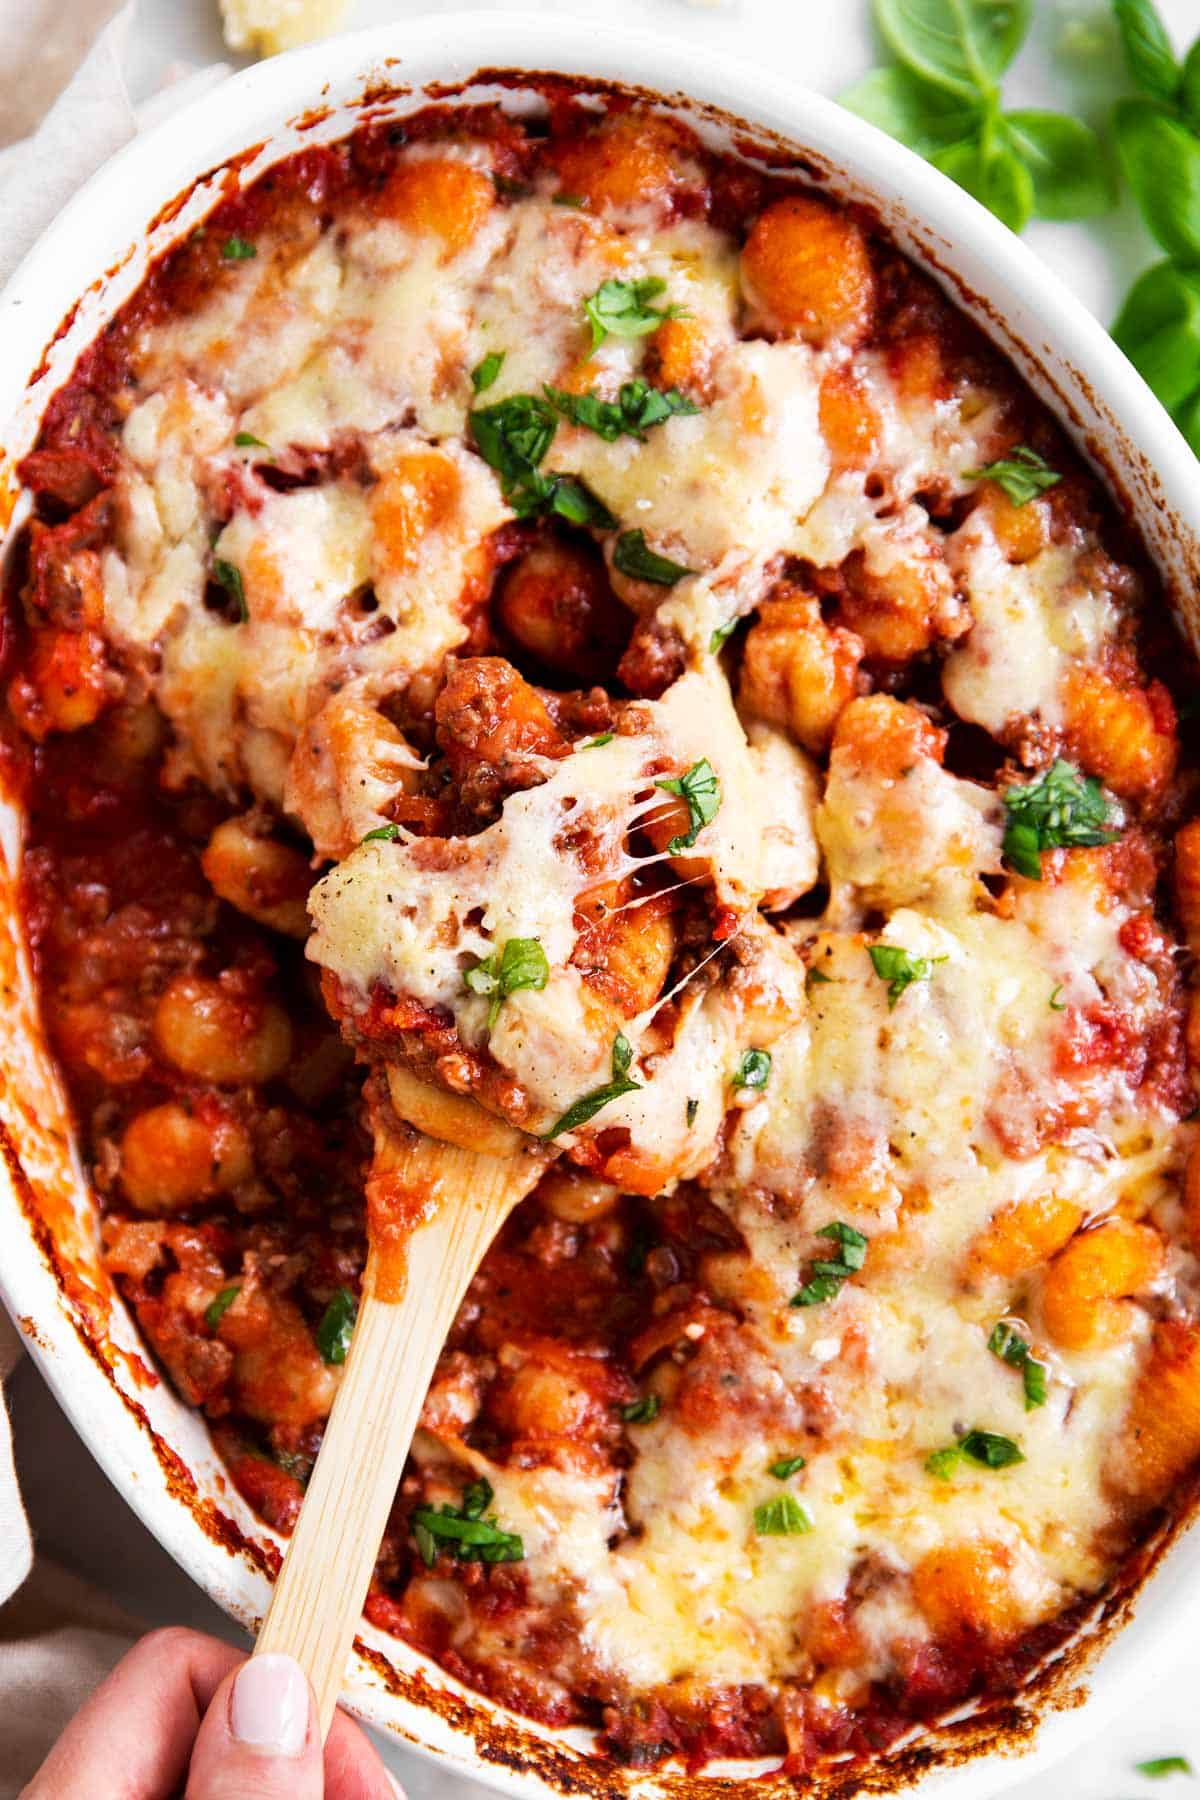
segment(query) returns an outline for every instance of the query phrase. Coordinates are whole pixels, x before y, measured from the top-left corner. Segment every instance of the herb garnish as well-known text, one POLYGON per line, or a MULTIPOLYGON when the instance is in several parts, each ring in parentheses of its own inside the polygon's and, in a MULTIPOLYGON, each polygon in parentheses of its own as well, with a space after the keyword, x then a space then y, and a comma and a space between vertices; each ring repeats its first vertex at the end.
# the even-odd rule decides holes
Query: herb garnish
POLYGON ((593 525, 604 530, 614 530, 618 522, 605 505, 578 477, 562 474, 543 475, 539 470, 555 435, 558 417, 547 400, 528 394, 515 394, 490 406, 471 410, 467 415, 470 432, 482 458, 499 474, 503 495, 518 517, 529 517, 539 513, 557 514, 573 523, 593 525))
POLYGON ((211 567, 212 579, 229 593, 236 608, 236 623, 246 623, 249 619, 249 613, 245 595, 242 575, 237 566, 225 560, 217 558, 213 560, 211 567))
POLYGON ((667 282, 660 276, 648 276, 632 280, 608 279, 584 302, 584 312, 592 332, 592 351, 596 350, 608 335, 624 338, 642 337, 654 331, 667 319, 683 316, 684 309, 676 304, 657 309, 649 303, 665 293, 667 282))
POLYGON ((648 1393, 637 1400, 620 1408, 620 1416, 625 1423, 649 1423, 657 1417, 661 1407, 661 1397, 655 1393, 648 1393))
POLYGON ((1025 785, 1008 787, 1003 794, 1007 817, 1003 841, 1003 856, 1014 870, 1032 880, 1041 880, 1041 852, 1052 847, 1092 847, 1114 842, 1120 833, 1106 829, 1110 816, 1109 804, 1097 779, 1082 776, 1071 764, 1059 758, 1046 773, 1025 785))
POLYGON ((813 1519, 807 1508, 794 1494, 787 1493, 757 1505, 753 1513, 755 1531, 759 1535, 772 1536, 803 1535, 812 1531, 814 1527, 813 1519))
POLYGON ((539 940, 535 938, 511 938, 488 958, 482 959, 464 973, 464 985, 475 994, 491 998, 487 1019, 487 1027, 490 1032, 494 1027, 504 1000, 518 990, 544 990, 548 981, 549 965, 539 940))
POLYGON ((964 479, 975 481, 989 480, 1000 487, 1014 507, 1021 507, 1060 482, 1063 476, 1056 471, 1030 446, 1020 443, 1003 457, 980 468, 964 471, 964 479))
POLYGON ((225 1313, 237 1298, 241 1290, 240 1284, 233 1284, 223 1288, 207 1306, 204 1313, 205 1321, 211 1329, 215 1331, 225 1313))
POLYGON ((1193 1772, 1190 1760, 1180 1754, 1145 1760, 1134 1765, 1136 1772, 1147 1778, 1156 1779, 1175 1773, 1191 1776, 1193 1772))
POLYGON ((591 393, 575 394, 544 384, 544 395, 563 417, 576 426, 588 429, 610 444, 624 434, 644 442, 647 429, 661 424, 671 417, 696 415, 701 409, 675 387, 664 390, 653 387, 640 378, 622 384, 616 401, 606 401, 591 393))
POLYGON ((498 376, 505 360, 506 351, 491 351, 471 371, 471 381, 476 395, 484 391, 494 383, 498 376))
POLYGON ((375 841, 395 841, 401 836, 401 827, 393 821, 377 827, 366 833, 360 841, 360 845, 375 841))
POLYGON ((771 1072, 772 1060, 769 1052, 756 1048, 751 1048, 744 1053, 732 1078, 733 1086, 740 1089, 761 1090, 766 1087, 771 1072))
POLYGON ((720 807, 722 796, 718 779, 707 758, 701 758, 680 777, 656 780, 655 787, 683 799, 688 807, 689 827, 686 833, 673 836, 668 842, 667 850, 670 855, 677 855, 694 846, 701 830, 715 818, 720 807))
POLYGON ((610 731, 599 734, 579 747, 584 750, 601 747, 613 741, 614 733, 610 731))
POLYGON ((1034 1357, 1029 1345, 1013 1326, 1004 1321, 998 1321, 988 1338, 988 1349, 1002 1361, 1022 1373, 1026 1411, 1034 1410, 1044 1404, 1047 1398, 1047 1365, 1034 1357))
POLYGON ((635 529, 621 533, 614 546, 613 563, 617 570, 633 579, 643 580, 656 585, 671 587, 695 571, 653 551, 647 546, 643 529, 635 529))
POLYGON ((819 1229, 816 1235, 836 1240, 840 1247, 840 1255, 835 1259, 816 1259, 811 1263, 809 1279, 789 1302, 792 1307, 804 1307, 824 1303, 836 1297, 844 1282, 864 1266, 869 1241, 865 1235, 841 1221, 834 1221, 819 1229))
POLYGON ((1048 1003, 1050 1009, 1059 1012, 1067 1011, 1066 1004, 1060 997, 1063 992, 1063 984, 1057 984, 1051 993, 1048 1003))
POLYGON ((223 244, 221 248, 221 255, 223 259, 233 261, 245 260, 253 258, 257 255, 257 248, 253 243, 235 234, 229 237, 223 244))
POLYGON ((546 1140, 550 1140, 587 1122, 606 1105, 612 1101, 641 1088, 642 1084, 629 1077, 628 1072, 632 1062, 632 1048, 627 1038, 619 1032, 613 1042, 611 1057, 611 1082, 580 1097, 542 1136, 546 1140))
POLYGON ((931 1453, 924 1464, 926 1472, 942 1480, 949 1480, 956 1466, 963 1460, 969 1460, 980 1466, 995 1470, 1019 1464, 1025 1460, 1024 1454, 1014 1440, 976 1428, 964 1434, 955 1444, 931 1453))
POLYGON ((740 622, 740 616, 736 616, 714 630, 709 639, 709 653, 715 655, 721 650, 740 622))
POLYGON ((235 447, 246 448, 258 448, 269 450, 270 446, 248 431, 238 431, 235 435, 233 441, 235 447))
POLYGON ((438 1510, 424 1506, 414 1509, 411 1517, 418 1551, 427 1567, 433 1567, 440 1548, 450 1549, 459 1561, 475 1561, 491 1564, 524 1560, 524 1550, 521 1536, 503 1530, 494 1516, 484 1517, 495 1492, 486 1480, 480 1479, 466 1487, 459 1509, 444 1503, 438 1510))
POLYGON ((800 1454, 789 1457, 781 1458, 770 1464, 768 1472, 777 1479, 785 1480, 806 1466, 806 1458, 800 1454))
POLYGON ((869 947, 869 955, 876 975, 888 983, 888 1009, 893 1010, 906 989, 915 982, 929 980, 936 965, 946 961, 947 957, 928 958, 913 954, 898 946, 878 944, 869 947))
POLYGON ((338 1287, 328 1304, 316 1332, 317 1346, 326 1364, 344 1364, 350 1346, 357 1314, 357 1302, 352 1292, 344 1287, 338 1287))

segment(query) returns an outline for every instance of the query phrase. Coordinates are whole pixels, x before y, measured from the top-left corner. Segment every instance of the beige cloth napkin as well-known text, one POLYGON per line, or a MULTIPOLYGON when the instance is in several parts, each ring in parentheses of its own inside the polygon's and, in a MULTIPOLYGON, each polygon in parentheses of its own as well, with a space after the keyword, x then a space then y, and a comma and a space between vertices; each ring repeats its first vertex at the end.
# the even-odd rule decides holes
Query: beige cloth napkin
MULTIPOLYGON (((60 89, 59 97, 32 135, 0 152, 0 279, 2 283, 77 187, 146 123, 229 73, 225 66, 185 74, 169 90, 135 113, 123 78, 122 55, 136 12, 134 0, 116 10, 120 0, 24 0, 17 7, 0 2, 0 145, 32 125, 60 89), (70 80, 71 69, 86 49, 84 59, 70 80)), ((71 1715, 145 1627, 84 1582, 35 1554, 17 1480, 9 1418, 0 1400, 0 1800, 16 1800, 71 1715)), ((22 1352, 20 1336, 0 1309, 0 1386, 8 1378, 22 1352)))

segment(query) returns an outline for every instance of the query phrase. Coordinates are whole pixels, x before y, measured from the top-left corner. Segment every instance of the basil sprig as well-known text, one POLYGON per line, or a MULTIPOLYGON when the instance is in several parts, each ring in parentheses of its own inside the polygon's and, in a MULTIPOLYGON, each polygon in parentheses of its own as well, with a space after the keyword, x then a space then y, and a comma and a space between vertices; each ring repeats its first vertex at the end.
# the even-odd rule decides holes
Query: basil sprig
POLYGON ((572 424, 588 429, 610 444, 624 434, 644 442, 646 431, 674 416, 696 415, 701 409, 676 387, 664 390, 653 387, 640 378, 622 384, 616 401, 606 401, 591 393, 575 394, 546 385, 542 391, 557 411, 572 424))
POLYGON ((686 833, 674 835, 668 842, 667 850, 670 855, 677 855, 693 847, 701 830, 715 818, 721 804, 721 788, 715 772, 706 758, 701 758, 680 777, 661 779, 655 782, 656 788, 683 799, 688 807, 689 825, 686 833))
POLYGON ((874 0, 879 31, 896 59, 895 66, 877 70, 841 97, 842 104, 877 125, 941 168, 1014 230, 1021 231, 1031 218, 1062 219, 1085 217, 1109 209, 1114 197, 1101 143, 1090 127, 1075 117, 1040 109, 1003 110, 1000 82, 1028 32, 1033 0, 874 0))
POLYGON ((473 409, 467 414, 470 433, 481 456, 497 472, 504 496, 516 515, 523 518, 545 513, 557 515, 575 524, 590 525, 602 530, 615 530, 619 521, 580 478, 566 474, 543 474, 540 467, 551 446, 557 427, 557 413, 546 399, 530 394, 516 394, 487 407, 473 409))
POLYGON ((632 1062, 632 1048, 627 1038, 619 1033, 614 1039, 611 1055, 611 1081, 583 1096, 570 1107, 542 1137, 546 1140, 550 1140, 587 1122, 612 1101, 641 1088, 642 1084, 630 1078, 628 1071, 632 1062))
POLYGON ((327 1364, 339 1365, 345 1362, 349 1349, 357 1316, 357 1300, 349 1289, 340 1286, 335 1292, 327 1306, 317 1329, 316 1341, 323 1359, 327 1364))
POLYGON ((439 1510, 424 1506, 415 1508, 411 1516, 416 1546, 426 1567, 433 1567, 440 1549, 446 1548, 460 1560, 494 1564, 524 1560, 524 1548, 521 1536, 501 1529, 495 1515, 485 1516, 495 1492, 486 1480, 480 1479, 468 1485, 463 1494, 461 1507, 456 1508, 444 1503, 439 1510))
POLYGON ((1041 852, 1053 847, 1094 847, 1115 841, 1120 833, 1109 829, 1110 807, 1100 784, 1094 777, 1084 777, 1069 763, 1059 758, 1046 773, 1028 784, 1009 786, 1002 795, 1007 815, 1002 847, 1005 860, 1014 870, 1032 880, 1041 881, 1041 852))
POLYGON ((549 976, 549 964, 539 940, 535 938, 511 938, 487 959, 482 959, 464 973, 464 984, 472 993, 491 998, 486 1025, 490 1033, 494 1027, 505 999, 518 990, 544 990, 549 976))
POLYGON ((1112 328, 1115 340, 1160 399, 1195 452, 1200 453, 1200 35, 1180 62, 1152 0, 1113 0, 1128 68, 1141 97, 1120 100, 1113 111, 1113 128, 1120 165, 1149 231, 1167 256, 1135 280, 1112 328))

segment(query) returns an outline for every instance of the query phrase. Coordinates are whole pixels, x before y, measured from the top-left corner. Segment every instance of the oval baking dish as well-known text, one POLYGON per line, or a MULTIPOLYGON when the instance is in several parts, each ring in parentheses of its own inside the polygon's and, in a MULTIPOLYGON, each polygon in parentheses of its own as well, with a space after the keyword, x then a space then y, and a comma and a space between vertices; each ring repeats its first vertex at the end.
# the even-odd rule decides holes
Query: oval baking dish
MULTIPOLYGON (((1193 639, 1200 542, 1193 459, 1171 423, 1099 327, 1008 233, 944 178, 833 105, 754 73, 697 62, 677 92, 674 48, 520 17, 455 18, 452 39, 437 22, 340 40, 257 68, 131 145, 87 185, 24 264, 0 302, 4 509, 19 528, 16 466, 34 442, 46 404, 102 326, 137 288, 151 262, 196 227, 216 205, 291 152, 339 140, 359 124, 399 121, 433 102, 494 106, 518 116, 541 104, 536 85, 550 70, 583 89, 667 107, 711 146, 799 176, 878 219, 882 230, 944 285, 1055 412, 1103 475, 1155 558, 1173 608, 1193 639)), ((0 1052, 0 1112, 8 1177, 0 1186, 5 1248, 0 1274, 5 1300, 83 1437, 152 1530, 212 1596, 250 1626, 261 1616, 279 1542, 234 1489, 202 1423, 147 1366, 138 1334, 98 1258, 94 1215, 51 1057, 44 1043, 20 932, 21 796, 6 775, 0 936, 11 1022, 0 1052)), ((1070 1746, 1110 1698, 1123 1697, 1183 1640, 1185 1592, 1200 1581, 1200 1549, 1194 1532, 1150 1544, 1142 1587, 1110 1597, 1022 1692, 995 1710, 967 1705, 936 1729, 900 1739, 880 1761, 799 1779, 803 1791, 826 1796, 896 1790, 984 1794, 1070 1746)), ((462 1686, 399 1640, 364 1623, 349 1701, 372 1723, 493 1783, 521 1793, 690 1793, 701 1782, 669 1766, 653 1771, 590 1755, 588 1733, 534 1725, 462 1686)), ((711 1765, 705 1774, 757 1774, 763 1791, 794 1791, 795 1783, 763 1764, 711 1765)), ((861 1240, 842 1238, 847 1274, 861 1264, 861 1240)))

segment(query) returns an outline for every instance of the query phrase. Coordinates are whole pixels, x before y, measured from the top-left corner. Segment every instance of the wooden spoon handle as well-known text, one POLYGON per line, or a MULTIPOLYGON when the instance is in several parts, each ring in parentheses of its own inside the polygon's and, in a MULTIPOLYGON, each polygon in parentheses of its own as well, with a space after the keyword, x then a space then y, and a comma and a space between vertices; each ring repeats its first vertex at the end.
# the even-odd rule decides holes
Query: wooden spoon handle
POLYGON ((322 1445, 254 1651, 289 1652, 307 1673, 317 1698, 322 1735, 328 1732, 375 1560, 431 1377, 464 1291, 502 1221, 538 1180, 547 1159, 535 1155, 501 1158, 476 1153, 414 1135, 401 1158, 407 1178, 441 1192, 439 1209, 413 1232, 407 1248, 407 1284, 399 1304, 377 1297, 377 1252, 372 1248, 350 1351, 322 1445))

